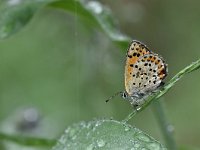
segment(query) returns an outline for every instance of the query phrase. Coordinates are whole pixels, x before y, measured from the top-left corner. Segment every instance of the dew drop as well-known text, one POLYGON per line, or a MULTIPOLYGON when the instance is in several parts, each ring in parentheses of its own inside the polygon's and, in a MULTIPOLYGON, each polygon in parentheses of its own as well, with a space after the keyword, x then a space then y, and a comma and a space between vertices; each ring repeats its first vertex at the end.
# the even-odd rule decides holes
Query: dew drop
POLYGON ((63 145, 67 142, 67 138, 63 135, 64 136, 61 136, 60 140, 59 138, 59 143, 63 145))
POLYGON ((102 122, 98 121, 97 120, 92 129, 92 131, 95 131, 97 127, 101 125, 102 122))
POLYGON ((136 110, 138 111, 142 108, 140 107, 136 108, 136 110))
POLYGON ((81 129, 82 128, 86 128, 87 126, 85 122, 84 121, 80 122, 81 129))
POLYGON ((97 121, 95 125, 97 128, 100 124, 101 126, 101 122, 99 121, 97 121))
POLYGON ((115 118, 111 117, 110 116, 110 120, 113 120, 115 118))
POLYGON ((142 141, 147 142, 151 141, 150 140, 148 136, 144 135, 138 135, 137 138, 142 141))
POLYGON ((126 132, 130 130, 130 127, 129 126, 125 126, 125 130, 126 132))
POLYGON ((68 128, 64 131, 67 135, 69 133, 70 129, 71 128, 68 128))
POLYGON ((106 142, 103 140, 101 139, 97 141, 97 146, 100 148, 105 146, 106 142))
POLYGON ((174 129, 173 125, 168 125, 167 128, 168 132, 172 132, 171 133, 175 130, 174 129))
POLYGON ((86 126, 87 129, 90 129, 92 126, 91 122, 90 124, 89 122, 86 126))
POLYGON ((140 146, 140 144, 136 143, 134 144, 134 148, 139 148, 140 146))
POLYGON ((39 118, 39 114, 37 110, 33 108, 28 108, 30 109, 25 110, 23 115, 24 119, 28 122, 36 122, 39 118))
POLYGON ((71 128, 71 130, 69 130, 68 135, 69 137, 73 137, 75 135, 76 131, 76 130, 71 128))
POLYGON ((89 9, 93 11, 94 13, 98 14, 102 13, 103 9, 101 4, 99 2, 95 1, 89 1, 87 5, 89 9))
POLYGON ((95 145, 91 144, 85 149, 88 150, 93 150, 95 147, 95 145))
POLYGON ((75 135, 73 136, 72 137, 71 139, 73 140, 76 140, 77 136, 75 135))
POLYGON ((154 143, 149 143, 148 145, 147 143, 147 148, 152 149, 160 149, 160 144, 154 143))

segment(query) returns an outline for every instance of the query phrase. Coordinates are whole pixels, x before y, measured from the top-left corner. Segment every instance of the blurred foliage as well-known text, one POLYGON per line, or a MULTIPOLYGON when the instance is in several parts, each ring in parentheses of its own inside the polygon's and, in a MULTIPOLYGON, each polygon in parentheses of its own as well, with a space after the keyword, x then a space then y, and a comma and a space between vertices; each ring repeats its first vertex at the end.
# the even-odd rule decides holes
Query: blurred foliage
POLYGON ((16 0, 5 0, 0 3, 0 21, 1 19, 0 26, 0 39, 5 38, 9 36, 14 33, 20 29, 25 25, 26 25, 31 18, 34 14, 38 8, 40 8, 46 3, 50 2, 50 0, 42 0, 44 1, 38 0, 16 0))
MULTIPOLYGON (((105 105, 104 100, 117 91, 123 89, 123 70, 125 58, 125 50, 122 52, 111 42, 115 36, 111 36, 106 32, 102 33, 101 31, 79 18, 80 9, 74 0, 74 13, 68 13, 59 10, 55 10, 52 6, 56 7, 59 2, 38 11, 30 22, 22 30, 6 40, 1 41, 0 46, 1 81, 0 88, 0 112, 1 130, 10 133, 18 133, 27 135, 54 138, 58 136, 63 131, 65 127, 75 122, 82 120, 91 120, 91 118, 103 116, 108 117, 112 116, 117 119, 123 119, 131 110, 129 104, 122 101, 116 101, 105 105), (24 116, 24 111, 29 108, 38 110, 40 117, 37 124, 25 130, 21 130, 20 126, 27 123, 24 116)), ((198 37, 200 33, 199 26, 199 1, 196 0, 191 2, 185 0, 181 1, 159 1, 155 0, 150 2, 146 0, 138 1, 127 0, 121 1, 102 0, 101 2, 110 7, 115 17, 119 19, 121 31, 139 40, 149 42, 144 42, 164 57, 169 65, 169 78, 181 68, 200 57, 200 52, 198 49, 198 37)), ((186 143, 195 147, 200 147, 198 140, 200 138, 199 99, 199 71, 190 76, 186 76, 184 80, 174 87, 172 91, 165 96, 166 105, 168 110, 169 117, 175 127, 176 140, 179 146, 186 143)), ((13 13, 16 21, 23 20, 15 26, 10 26, 14 20, 5 18, 3 3, 10 2, 21 2, 22 0, 0 1, 1 22, 0 28, 6 24, 8 28, 4 28, 0 30, 2 38, 10 35, 25 25, 34 12, 45 5, 40 4, 33 9, 29 9, 28 18, 24 17, 20 18, 17 15, 18 10, 8 8, 8 16, 13 13), (7 35, 3 34, 6 32, 10 33, 7 35)), ((131 123, 156 138, 162 140, 155 119, 149 109, 147 109, 135 117, 131 123)), ((104 20, 98 20, 101 24, 104 20)), ((116 26, 117 21, 113 22, 116 26)), ((123 47, 126 43, 122 42, 123 47)))

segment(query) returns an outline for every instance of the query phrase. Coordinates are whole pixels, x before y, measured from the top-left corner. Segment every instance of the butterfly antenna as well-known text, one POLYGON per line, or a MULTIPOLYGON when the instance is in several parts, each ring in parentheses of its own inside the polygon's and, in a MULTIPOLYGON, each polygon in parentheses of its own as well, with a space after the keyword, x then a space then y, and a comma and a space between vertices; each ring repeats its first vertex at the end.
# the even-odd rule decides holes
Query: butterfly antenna
POLYGON ((105 101, 107 103, 108 102, 115 97, 121 94, 122 92, 121 91, 116 93, 105 101))

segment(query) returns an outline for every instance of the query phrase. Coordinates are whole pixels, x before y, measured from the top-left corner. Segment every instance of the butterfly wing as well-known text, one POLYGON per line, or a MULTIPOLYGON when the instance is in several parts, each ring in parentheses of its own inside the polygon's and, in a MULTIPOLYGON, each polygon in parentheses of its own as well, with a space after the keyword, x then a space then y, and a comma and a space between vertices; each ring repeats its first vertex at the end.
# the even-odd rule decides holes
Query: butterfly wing
POLYGON ((139 58, 133 67, 132 77, 133 75, 133 77, 131 81, 130 82, 130 86, 132 83, 132 87, 130 89, 131 93, 130 96, 139 95, 143 94, 141 95, 147 94, 153 91, 159 87, 162 82, 162 80, 166 77, 167 73, 167 67, 163 59, 156 54, 147 54, 139 58))
POLYGON ((133 67, 137 62, 137 61, 145 55, 148 54, 152 53, 144 44, 138 41, 134 41, 136 40, 132 41, 128 48, 127 53, 125 69, 125 89, 128 95, 132 95, 133 91, 136 89, 137 89, 135 84, 134 86, 132 81, 134 80, 133 73, 135 73, 137 70, 138 69, 133 67))

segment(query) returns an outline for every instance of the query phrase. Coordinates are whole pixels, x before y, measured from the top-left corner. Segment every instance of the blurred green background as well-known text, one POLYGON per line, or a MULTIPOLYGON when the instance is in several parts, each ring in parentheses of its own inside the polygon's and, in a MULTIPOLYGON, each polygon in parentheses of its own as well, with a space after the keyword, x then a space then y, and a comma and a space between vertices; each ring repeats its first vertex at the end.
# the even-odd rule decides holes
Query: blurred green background
MULTIPOLYGON (((72 124, 83 120, 87 121, 97 118, 113 118, 117 120, 122 120, 130 113, 132 109, 129 103, 118 97, 106 104, 105 100, 116 92, 124 89, 124 70, 126 49, 121 49, 115 45, 111 41, 103 32, 88 25, 76 15, 53 9, 47 7, 38 11, 30 22, 19 32, 11 37, 0 42, 0 112, 1 130, 8 133, 20 133, 44 137, 55 138, 59 137, 66 127, 72 124), (32 116, 33 120, 26 120, 27 114, 32 116)), ((161 1, 157 0, 100 0, 101 3, 110 8, 122 33, 126 34, 134 39, 142 41, 155 52, 164 57, 169 67, 169 74, 166 80, 168 80, 180 70, 192 62, 198 59, 200 55, 199 45, 200 33, 200 8, 199 10, 200 1, 176 0, 161 1)), ((200 95, 199 91, 200 87, 200 73, 197 71, 185 77, 165 95, 163 100, 166 106, 168 117, 175 129, 175 138, 178 145, 191 145, 195 147, 200 147, 199 138, 200 140, 200 95)), ((130 121, 131 124, 144 131, 158 140, 163 142, 160 130, 153 113, 150 107, 149 107, 130 121)))

